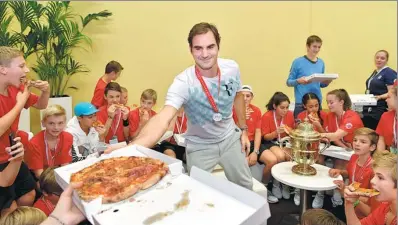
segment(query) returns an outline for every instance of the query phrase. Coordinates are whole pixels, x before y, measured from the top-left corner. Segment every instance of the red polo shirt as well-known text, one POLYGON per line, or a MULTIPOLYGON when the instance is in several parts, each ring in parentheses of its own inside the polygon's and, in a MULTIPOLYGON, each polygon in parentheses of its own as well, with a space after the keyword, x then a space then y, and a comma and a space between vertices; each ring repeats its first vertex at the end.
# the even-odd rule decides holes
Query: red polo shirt
POLYGON ((391 146, 393 143, 394 136, 393 133, 393 126, 395 118, 396 111, 394 110, 392 111, 390 111, 383 113, 376 129, 376 132, 381 136, 383 136, 386 146, 391 146))
MULTIPOLYGON (((256 129, 261 129, 261 116, 262 118, 261 110, 257 107, 251 104, 249 104, 249 107, 250 111, 248 112, 246 112, 246 124, 248 127, 248 137, 250 141, 254 141, 255 137, 255 133, 256 129)), ((233 118, 236 124, 238 121, 238 120, 235 109, 233 111, 233 118)))
MULTIPOLYGON (((327 115, 329 115, 325 112, 321 110, 320 112, 320 116, 322 120, 322 125, 324 128, 327 124, 327 115)), ((306 111, 302 111, 304 112, 299 113, 297 117, 297 119, 298 119, 302 122, 306 121, 305 120, 308 116, 308 112, 306 111)), ((319 132, 319 131, 314 125, 314 129, 319 132)), ((309 122, 311 123, 311 122, 308 117, 308 121, 309 122)))
POLYGON ((330 133, 336 132, 339 128, 347 132, 347 135, 343 137, 344 142, 349 143, 353 143, 354 133, 356 129, 364 127, 364 126, 360 117, 355 111, 351 110, 347 110, 340 121, 337 120, 336 115, 335 113, 331 112, 328 113, 326 130, 330 133))
MULTIPOLYGON (((140 120, 140 115, 139 108, 133 109, 135 110, 130 111, 129 116, 129 122, 130 136, 133 136, 137 130, 139 126, 140 120)), ((151 110, 150 113, 150 118, 157 114, 156 113, 155 111, 151 110)))
MULTIPOLYGON (((271 110, 263 114, 261 122, 262 132, 262 136, 274 132, 276 129, 273 113, 275 111, 271 110)), ((289 111, 288 111, 284 118, 281 120, 277 120, 276 122, 279 127, 282 122, 283 122, 284 125, 286 125, 291 128, 294 128, 294 117, 293 112, 289 111)), ((282 139, 284 137, 288 134, 284 133, 280 135, 282 139)))
MULTIPOLYGON (((120 120, 118 119, 119 117, 115 115, 114 119, 113 119, 111 127, 110 126, 107 136, 105 137, 105 141, 107 144, 111 140, 113 136, 116 136, 118 140, 118 142, 122 142, 126 141, 124 136, 123 129, 123 121, 122 116, 120 111, 120 120)), ((108 118, 108 110, 107 112, 108 106, 106 105, 101 107, 100 107, 98 112, 97 113, 97 120, 104 124, 105 124, 108 118)))
POLYGON ((91 103, 98 109, 102 106, 107 105, 107 103, 104 97, 105 88, 107 84, 101 77, 98 81, 95 88, 93 97, 92 98, 91 103))
MULTIPOLYGON (((8 86, 7 90, 8 94, 7 96, 0 94, 0 117, 2 117, 8 113, 16 104, 16 97, 20 89, 13 86, 8 86)), ((5 150, 6 147, 9 147, 10 143, 9 142, 9 136, 10 132, 17 132, 19 121, 20 114, 18 115, 8 130, 0 136, 0 163, 5 163, 11 157, 5 150)), ((35 94, 31 93, 24 107, 26 109, 32 106, 37 103, 39 97, 35 94)), ((25 136, 27 135, 16 133, 16 136, 22 136, 22 142, 25 146, 28 143, 24 143, 26 140, 25 136)))
POLYGON ((45 138, 45 130, 42 130, 33 137, 30 141, 31 147, 31 151, 26 153, 27 154, 25 158, 28 166, 31 170, 45 169, 49 166, 48 157, 51 161, 51 155, 55 155, 54 160, 54 166, 59 166, 70 163, 72 160, 71 151, 73 143, 73 136, 69 133, 64 131, 59 134, 59 138, 57 146, 54 153, 48 153, 49 149, 48 150, 46 145, 45 138))

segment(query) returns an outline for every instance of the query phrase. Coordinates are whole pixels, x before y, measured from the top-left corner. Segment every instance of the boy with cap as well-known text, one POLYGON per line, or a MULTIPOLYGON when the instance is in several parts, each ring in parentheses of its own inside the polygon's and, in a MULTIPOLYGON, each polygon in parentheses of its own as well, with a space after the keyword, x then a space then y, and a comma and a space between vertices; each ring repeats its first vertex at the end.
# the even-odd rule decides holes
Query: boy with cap
POLYGON ((72 162, 77 162, 96 155, 98 148, 105 147, 105 130, 104 125, 98 123, 96 115, 98 111, 94 105, 88 102, 81 102, 75 106, 74 110, 75 116, 68 122, 66 131, 73 135, 73 144, 74 148, 72 152, 72 162))

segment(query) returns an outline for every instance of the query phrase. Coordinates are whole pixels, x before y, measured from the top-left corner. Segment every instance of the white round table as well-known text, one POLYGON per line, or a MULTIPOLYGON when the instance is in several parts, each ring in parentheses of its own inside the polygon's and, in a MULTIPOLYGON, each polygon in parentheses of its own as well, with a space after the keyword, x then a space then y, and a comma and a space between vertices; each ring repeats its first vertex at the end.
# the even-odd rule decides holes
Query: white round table
POLYGON ((277 164, 272 167, 271 172, 273 177, 280 182, 289 186, 300 189, 300 196, 301 200, 300 203, 301 211, 301 215, 306 211, 307 207, 307 198, 308 190, 315 191, 323 191, 335 189, 337 186, 332 182, 335 180, 343 180, 341 176, 334 178, 330 177, 328 173, 330 168, 322 165, 316 164, 310 166, 314 167, 317 171, 316 175, 310 176, 306 176, 297 174, 292 172, 292 167, 298 163, 292 162, 283 162, 277 164))

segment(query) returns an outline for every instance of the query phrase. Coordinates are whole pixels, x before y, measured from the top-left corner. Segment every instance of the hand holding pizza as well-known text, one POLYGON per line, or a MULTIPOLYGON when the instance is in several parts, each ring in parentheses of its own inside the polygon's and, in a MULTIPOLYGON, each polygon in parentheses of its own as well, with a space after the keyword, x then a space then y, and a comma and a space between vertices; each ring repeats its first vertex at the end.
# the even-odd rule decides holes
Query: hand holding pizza
POLYGON ((140 109, 140 122, 144 122, 145 123, 150 119, 150 115, 148 110, 144 109, 140 109))
POLYGON ((113 104, 108 108, 107 112, 108 110, 108 116, 112 117, 113 118, 115 116, 116 110, 117 109, 115 105, 113 104))
POLYGON ((61 195, 59 200, 54 210, 51 214, 49 218, 52 216, 60 220, 63 224, 70 225, 78 224, 79 223, 85 219, 84 215, 81 212, 74 204, 72 200, 72 198, 73 190, 82 186, 84 184, 81 182, 79 183, 71 183, 64 191, 61 195))
POLYGON ((344 190, 344 199, 348 202, 352 203, 356 202, 359 198, 359 195, 358 195, 354 193, 355 189, 350 185, 348 186, 346 186, 344 190))
POLYGON ((120 108, 121 110, 123 120, 127 120, 129 116, 129 109, 126 107, 124 106, 120 108))

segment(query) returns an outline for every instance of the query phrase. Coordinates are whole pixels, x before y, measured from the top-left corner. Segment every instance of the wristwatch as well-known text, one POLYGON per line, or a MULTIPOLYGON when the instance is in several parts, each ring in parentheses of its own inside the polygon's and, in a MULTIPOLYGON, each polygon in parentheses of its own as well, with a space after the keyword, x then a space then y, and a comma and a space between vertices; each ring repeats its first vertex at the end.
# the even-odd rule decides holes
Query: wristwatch
POLYGON ((254 151, 258 156, 259 154, 259 150, 254 150, 254 151))
POLYGON ((248 130, 248 126, 246 125, 242 126, 244 127, 240 127, 241 131, 247 130, 246 131, 248 130))

